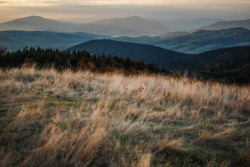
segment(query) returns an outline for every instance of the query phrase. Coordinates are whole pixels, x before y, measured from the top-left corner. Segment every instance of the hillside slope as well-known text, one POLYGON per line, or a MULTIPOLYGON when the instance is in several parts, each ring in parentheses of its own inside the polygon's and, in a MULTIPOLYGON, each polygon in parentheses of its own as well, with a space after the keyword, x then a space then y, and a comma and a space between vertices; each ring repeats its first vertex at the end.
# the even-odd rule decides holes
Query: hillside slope
POLYGON ((250 84, 250 46, 243 47, 236 47, 223 49, 219 49, 214 51, 206 52, 198 55, 190 59, 170 64, 168 67, 173 70, 182 71, 187 71, 194 76, 205 79, 214 79, 218 81, 222 81, 228 83, 234 82, 235 83, 246 84, 250 84))
POLYGON ((137 60, 142 60, 146 63, 154 63, 160 65, 161 67, 165 67, 167 63, 187 59, 193 56, 194 55, 190 55, 164 49, 159 47, 148 45, 138 44, 134 43, 122 42, 110 40, 95 40, 77 45, 67 49, 71 51, 76 50, 86 50, 89 52, 98 56, 102 56, 103 54, 108 55, 115 55, 119 57, 128 57, 134 60, 139 61, 137 60))

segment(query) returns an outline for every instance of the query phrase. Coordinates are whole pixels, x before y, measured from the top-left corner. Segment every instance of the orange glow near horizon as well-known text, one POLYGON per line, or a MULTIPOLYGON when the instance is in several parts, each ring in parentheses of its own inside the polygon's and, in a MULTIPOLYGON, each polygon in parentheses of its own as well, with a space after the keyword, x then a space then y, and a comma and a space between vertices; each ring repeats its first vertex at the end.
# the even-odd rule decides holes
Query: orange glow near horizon
POLYGON ((103 18, 136 15, 149 17, 153 14, 155 18, 159 17, 163 18, 169 9, 175 11, 165 16, 174 17, 178 15, 177 17, 186 17, 187 14, 194 16, 201 17, 215 17, 219 18, 223 17, 220 13, 225 12, 224 17, 228 17, 227 13, 231 13, 231 16, 234 15, 239 18, 246 18, 250 13, 250 0, 202 0, 204 1, 198 0, 69 0, 4 0, 0 0, 0 19, 13 19, 33 15, 39 15, 45 17, 54 19, 75 18, 87 18, 91 17, 96 18, 103 18), (137 8, 131 12, 130 8, 137 8), (89 9, 88 7, 96 7, 98 8, 89 9), (146 7, 143 12, 141 7, 146 7), (207 13, 205 15, 204 12, 206 9, 207 13), (117 6, 120 6, 119 10, 118 11, 117 6), (158 8, 161 8, 161 11, 159 12, 158 8), (84 10, 88 8, 88 11, 84 10), (179 9, 178 11, 174 9, 179 9))
POLYGON ((206 0, 202 1, 198 0, 174 0, 176 1, 170 0, 93 0, 77 0, 73 1, 65 0, 1 0, 0 3, 1 6, 46 6, 61 5, 65 4, 78 5, 157 5, 183 5, 181 6, 190 5, 194 5, 196 4, 197 6, 202 5, 208 5, 225 4, 229 5, 238 4, 250 4, 250 0, 236 0, 238 1, 232 0, 206 0))

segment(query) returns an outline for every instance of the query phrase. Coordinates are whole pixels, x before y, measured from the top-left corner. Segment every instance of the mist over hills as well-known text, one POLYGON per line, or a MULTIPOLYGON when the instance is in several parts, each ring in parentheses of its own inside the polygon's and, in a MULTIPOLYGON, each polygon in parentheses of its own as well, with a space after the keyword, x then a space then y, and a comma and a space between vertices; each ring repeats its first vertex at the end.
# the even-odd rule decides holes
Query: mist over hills
POLYGON ((141 43, 145 44, 149 44, 184 53, 189 53, 196 54, 211 50, 236 46, 245 46, 250 45, 250 30, 249 30, 242 28, 230 28, 232 29, 214 30, 201 30, 191 33, 184 35, 169 37, 165 35, 161 36, 149 37, 118 37, 113 39, 115 40, 129 42, 141 43))
POLYGON ((168 50, 158 47, 150 45, 138 44, 134 43, 122 42, 110 40, 92 40, 94 41, 89 41, 75 46, 68 49, 69 51, 78 50, 86 50, 92 54, 94 54, 98 56, 107 55, 116 56, 125 58, 128 57, 133 60, 138 61, 138 60, 142 60, 146 63, 154 63, 162 67, 166 67, 167 64, 173 62, 187 59, 193 57, 194 55, 185 54, 173 51, 168 50))
POLYGON ((203 18, 191 20, 180 19, 164 21, 159 22, 146 19, 137 16, 133 16, 122 18, 115 18, 97 21, 83 24, 75 23, 71 23, 60 21, 44 18, 40 16, 31 16, 27 17, 21 18, 6 22, 0 23, 0 31, 9 30, 36 31, 45 31, 68 32, 82 32, 98 34, 102 35, 115 36, 155 36, 161 34, 166 34, 172 32, 180 31, 184 32, 193 29, 189 32, 194 32, 202 29, 205 30, 218 30, 232 28, 240 27, 250 29, 250 20, 245 20, 227 21, 220 19, 211 19, 203 18), (177 28, 181 26, 183 28, 177 28))
POLYGON ((172 29, 154 21, 148 20, 135 16, 124 18, 117 18, 88 23, 84 24, 77 24, 64 22, 48 19, 38 16, 29 16, 31 17, 26 17, 6 22, 0 24, 0 31, 7 30, 12 30, 35 31, 45 31, 50 30, 48 31, 69 32, 82 32, 114 36, 126 35, 130 36, 151 35, 155 35, 165 33, 172 31, 172 29))
POLYGON ((169 25, 176 30, 181 31, 187 31, 195 29, 209 25, 215 23, 219 21, 227 21, 223 19, 219 19, 203 18, 199 18, 197 19, 174 19, 165 21, 161 21, 165 24, 163 25, 169 25))
MULTIPOLYGON (((124 36, 120 37, 113 38, 113 40, 125 42, 128 42, 144 44, 148 44, 180 52, 187 53, 196 54, 211 50, 236 46, 246 46, 250 45, 250 30, 245 29, 241 28, 232 28, 234 29, 214 30, 200 30, 196 32, 192 33, 182 32, 172 32, 153 37, 149 36, 131 37, 124 36)), ((45 31, 0 31, 0 45, 6 47, 10 51, 21 49, 26 46, 36 47, 39 46, 42 48, 56 48, 62 50, 81 43, 92 40, 97 39, 106 39, 112 37, 86 33, 68 33, 45 31)))
POLYGON ((51 48, 62 50, 68 48, 77 44, 91 40, 98 39, 104 39, 109 37, 93 34, 78 32, 80 33, 64 33, 60 32, 42 31, 0 31, 0 46, 4 46, 5 47, 10 51, 14 51, 19 49, 23 49, 26 46, 32 47, 51 48))
POLYGON ((226 21, 221 21, 205 26, 198 29, 193 30, 193 32, 199 30, 219 30, 224 29, 235 28, 239 27, 244 28, 250 30, 250 19, 246 19, 248 20, 242 20, 226 21))
POLYGON ((233 29, 213 30, 215 31, 205 30, 200 30, 195 32, 188 35, 172 38, 167 39, 154 42, 154 45, 156 45, 164 48, 181 52, 186 53, 190 53, 195 54, 217 49, 222 48, 224 48, 236 46, 245 46, 250 45, 250 31, 246 29, 242 28, 231 28, 233 29))
POLYGON ((119 18, 104 20, 80 25, 77 30, 80 30, 86 32, 90 32, 99 34, 110 35, 118 36, 125 35, 131 36, 146 35, 157 35, 157 34, 170 32, 172 29, 154 21, 144 19, 137 16, 133 16, 131 17, 123 18, 119 18))

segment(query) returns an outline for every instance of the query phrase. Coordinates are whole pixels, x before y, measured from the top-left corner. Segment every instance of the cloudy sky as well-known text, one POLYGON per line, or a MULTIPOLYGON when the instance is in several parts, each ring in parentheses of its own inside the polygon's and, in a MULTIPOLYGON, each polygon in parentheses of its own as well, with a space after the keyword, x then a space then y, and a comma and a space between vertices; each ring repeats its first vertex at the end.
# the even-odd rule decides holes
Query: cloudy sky
POLYGON ((134 15, 140 16, 146 18, 162 20, 179 19, 213 18, 232 20, 237 19, 250 19, 250 0, 0 0, 0 21, 5 21, 17 18, 33 15, 37 15, 53 19, 65 20, 75 22, 85 22, 109 18, 133 16, 134 15))

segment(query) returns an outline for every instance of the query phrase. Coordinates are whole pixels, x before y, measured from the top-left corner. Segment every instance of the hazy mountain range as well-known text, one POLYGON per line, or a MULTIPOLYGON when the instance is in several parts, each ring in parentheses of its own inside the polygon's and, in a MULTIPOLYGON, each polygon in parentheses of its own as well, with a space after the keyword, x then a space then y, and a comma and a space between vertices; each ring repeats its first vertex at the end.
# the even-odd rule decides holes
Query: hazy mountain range
POLYGON ((250 31, 250 19, 246 20, 242 20, 230 21, 221 21, 205 26, 198 29, 193 30, 193 31, 202 30, 200 29, 205 30, 218 30, 232 28, 241 27, 247 29, 249 29, 250 31))
POLYGON ((0 30, 13 30, 36 31, 46 31, 71 32, 83 32, 104 35, 118 36, 123 35, 133 36, 146 35, 155 35, 172 31, 172 29, 154 21, 148 20, 135 16, 124 18, 118 18, 100 21, 83 24, 77 24, 64 22, 48 19, 38 16, 32 16, 28 17, 12 20, 14 21, 5 22, 0 24, 0 30))
POLYGON ((98 21, 89 23, 81 24, 64 22, 50 19, 47 19, 40 16, 29 16, 2 23, 0 23, 0 31, 9 30, 37 31, 46 31, 69 32, 82 32, 98 34, 102 35, 115 36, 144 36, 142 35, 155 36, 161 34, 165 34, 171 32, 182 30, 188 31, 189 29, 192 32, 202 29, 207 30, 216 30, 232 28, 239 27, 250 29, 250 20, 226 21, 219 19, 208 19, 204 18, 193 20, 175 20, 164 22, 165 26, 162 23, 146 19, 137 16, 133 16, 124 18, 116 18, 98 21), (180 27, 184 28, 176 28, 178 23, 180 27))
POLYGON ((164 21, 162 19, 163 24, 165 25, 169 25, 176 30, 181 31, 187 31, 200 28, 201 27, 202 27, 215 23, 219 21, 225 21, 227 20, 219 19, 202 18, 197 18, 199 19, 176 19, 164 21))
MULTIPOLYGON (((148 44, 180 52, 196 54, 199 53, 220 48, 224 48, 236 46, 245 46, 250 45, 250 30, 245 29, 241 28, 231 28, 233 29, 215 30, 200 30, 196 32, 192 33, 182 32, 172 32, 158 36, 152 37, 148 36, 134 37, 125 37, 127 36, 113 38, 113 40, 127 42, 144 44, 148 44)), ((0 31, 0 46, 4 46, 10 51, 21 49, 26 46, 38 47, 45 48, 56 48, 62 50, 84 42, 96 39, 106 39, 112 37, 93 34, 85 33, 68 33, 45 31, 0 31)))
POLYGON ((63 33, 59 32, 41 31, 0 31, 0 46, 4 46, 4 47, 8 48, 9 51, 13 51, 24 48, 26 46, 32 47, 51 48, 62 50, 68 48, 77 44, 91 40, 98 39, 104 39, 109 37, 94 34, 84 33, 81 32, 77 33, 63 33))
POLYGON ((148 34, 151 35, 156 35, 160 33, 164 33, 172 31, 174 29, 172 29, 154 21, 144 19, 136 16, 132 16, 132 17, 123 18, 119 18, 106 20, 88 23, 89 24, 81 24, 77 29, 77 31, 81 31, 85 32, 101 34, 108 35, 120 36, 121 35, 135 36, 148 34))
POLYGON ((149 44, 184 53, 190 53, 195 54, 211 50, 222 48, 237 46, 245 46, 250 45, 250 30, 242 28, 230 28, 232 29, 212 30, 200 30, 192 33, 180 32, 176 32, 176 34, 172 33, 172 35, 167 35, 151 37, 147 36, 137 37, 119 37, 113 39, 115 40, 127 42, 133 42, 138 43, 149 44))

